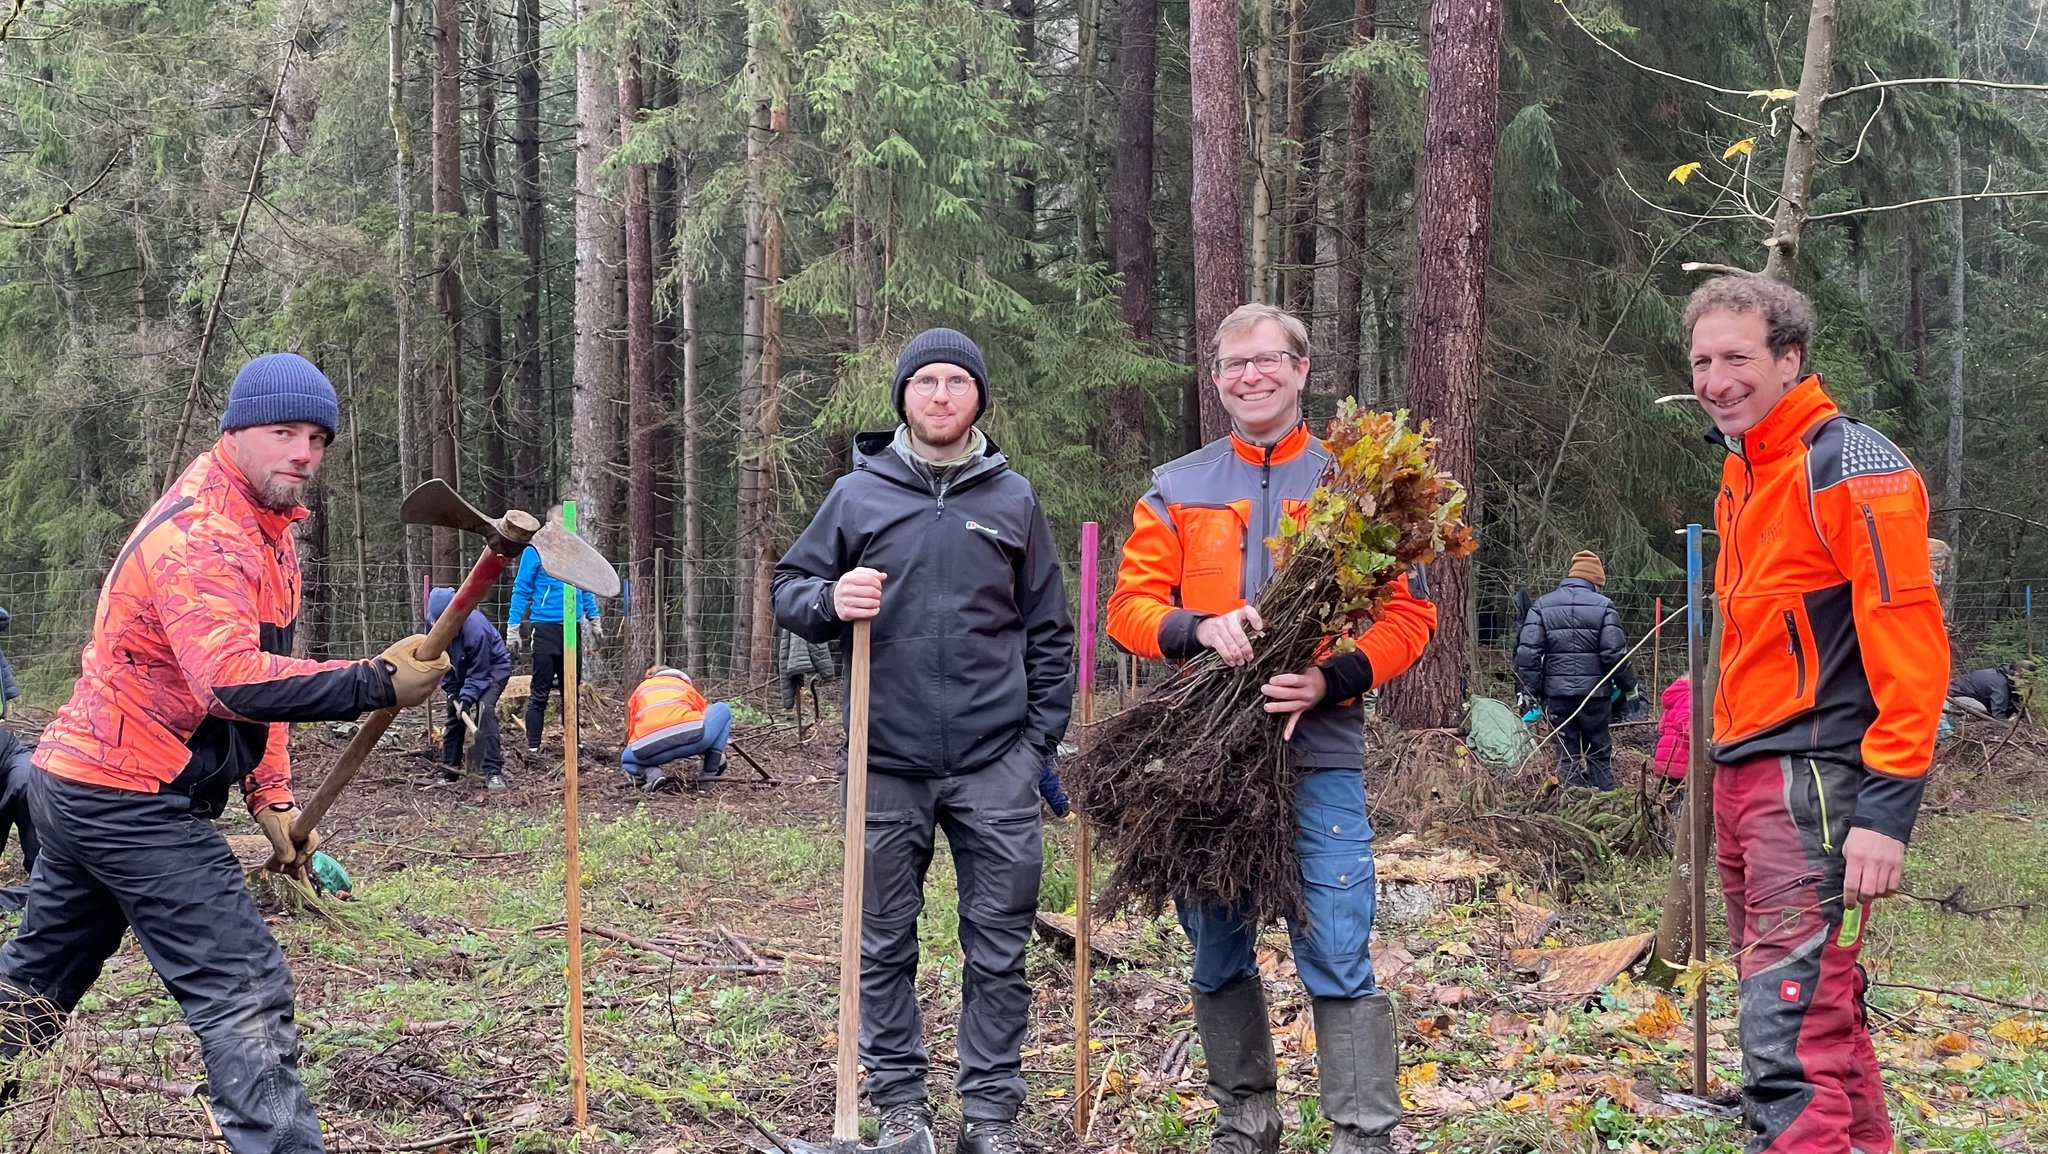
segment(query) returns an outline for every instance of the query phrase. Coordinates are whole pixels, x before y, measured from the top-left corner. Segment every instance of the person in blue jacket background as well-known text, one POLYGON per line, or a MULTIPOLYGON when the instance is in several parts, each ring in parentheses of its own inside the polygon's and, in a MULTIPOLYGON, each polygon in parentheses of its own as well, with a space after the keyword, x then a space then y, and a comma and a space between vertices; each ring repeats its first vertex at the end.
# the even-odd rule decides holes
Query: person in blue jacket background
MULTIPOLYGON (((514 652, 530 647, 532 657, 530 694, 525 716, 528 755, 539 755, 549 698, 562 678, 564 649, 564 583, 546 572, 535 549, 528 547, 522 554, 510 606, 507 635, 514 652)), ((596 598, 587 590, 577 591, 576 612, 580 631, 601 642, 603 637, 596 598)), ((549 512, 550 524, 561 525, 560 505, 549 512)))
MULTIPOLYGON (((9 704, 20 696, 20 691, 11 666, 4 652, 0 652, 0 719, 4 719, 9 711, 9 704)), ((0 633, 6 632, 11 622, 11 616, 5 608, 0 608, 0 633)))
MULTIPOLYGON (((447 652, 452 667, 440 684, 449 699, 442 751, 443 777, 450 782, 461 779, 465 743, 474 723, 476 747, 488 790, 504 788, 503 760, 497 704, 509 680, 512 667, 512 656, 497 629, 481 611, 472 610, 447 652)), ((426 613, 430 625, 445 612, 456 594, 453 588, 445 587, 431 589, 426 613)))

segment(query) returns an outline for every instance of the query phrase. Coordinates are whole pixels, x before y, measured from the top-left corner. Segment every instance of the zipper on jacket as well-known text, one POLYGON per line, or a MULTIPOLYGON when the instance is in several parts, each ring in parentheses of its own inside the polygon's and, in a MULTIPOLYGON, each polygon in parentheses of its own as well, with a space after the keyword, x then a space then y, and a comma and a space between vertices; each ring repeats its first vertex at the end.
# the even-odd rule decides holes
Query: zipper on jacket
POLYGON ((1892 599, 1888 573, 1885 562, 1878 530, 1871 505, 1865 502, 1860 507, 1868 535, 1878 573, 1881 603, 1890 603, 1892 599))
POLYGON ((1788 652, 1795 661, 1796 677, 1795 697, 1803 698, 1806 692, 1807 676, 1806 658, 1797 628, 1795 613, 1787 609, 1783 614, 1787 637, 1788 652))
POLYGON ((1827 804, 1821 774, 1815 761, 1809 757, 1808 763, 1815 787, 1821 826, 1821 839, 1824 852, 1832 853, 1834 849, 1830 837, 1827 804))

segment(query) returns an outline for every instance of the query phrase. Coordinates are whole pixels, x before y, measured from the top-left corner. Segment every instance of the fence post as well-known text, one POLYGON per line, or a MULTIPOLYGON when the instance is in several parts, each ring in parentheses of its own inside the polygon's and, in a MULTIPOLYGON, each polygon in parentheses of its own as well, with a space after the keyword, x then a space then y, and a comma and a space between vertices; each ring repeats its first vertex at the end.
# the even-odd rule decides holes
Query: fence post
MULTIPOLYGON (((666 605, 663 594, 665 549, 658 546, 654 549, 652 588, 653 603, 651 609, 654 631, 654 656, 656 665, 665 663, 665 623, 666 605)), ((699 677, 704 676, 704 670, 698 669, 693 674, 699 677)))

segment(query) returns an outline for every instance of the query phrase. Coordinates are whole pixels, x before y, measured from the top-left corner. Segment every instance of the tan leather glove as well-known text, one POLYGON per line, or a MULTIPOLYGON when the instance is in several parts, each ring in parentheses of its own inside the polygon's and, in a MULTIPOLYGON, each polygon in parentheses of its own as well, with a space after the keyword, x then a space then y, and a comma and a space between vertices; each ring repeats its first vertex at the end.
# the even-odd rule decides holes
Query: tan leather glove
POLYGON ((415 655, 417 646, 426 639, 424 634, 415 634, 395 643, 376 658, 391 668, 396 707, 404 708, 418 705, 425 702, 451 667, 451 662, 445 653, 431 662, 420 661, 415 655))
POLYGON ((307 830, 304 847, 296 845, 293 839, 293 827, 301 813, 300 807, 294 804, 283 808, 269 807, 256 811, 253 815, 263 833, 273 848, 273 856, 264 868, 281 873, 303 873, 321 840, 316 830, 307 830))

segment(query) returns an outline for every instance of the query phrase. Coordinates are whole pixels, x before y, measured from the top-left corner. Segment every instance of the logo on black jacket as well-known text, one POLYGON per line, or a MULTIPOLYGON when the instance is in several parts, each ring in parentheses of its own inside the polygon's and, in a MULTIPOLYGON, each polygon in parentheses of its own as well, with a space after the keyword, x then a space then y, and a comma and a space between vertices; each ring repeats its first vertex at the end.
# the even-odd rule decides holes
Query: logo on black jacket
POLYGON ((968 530, 983 532, 994 538, 1000 540, 1000 533, 996 528, 981 524, 974 520, 970 519, 965 521, 965 526, 968 530))

